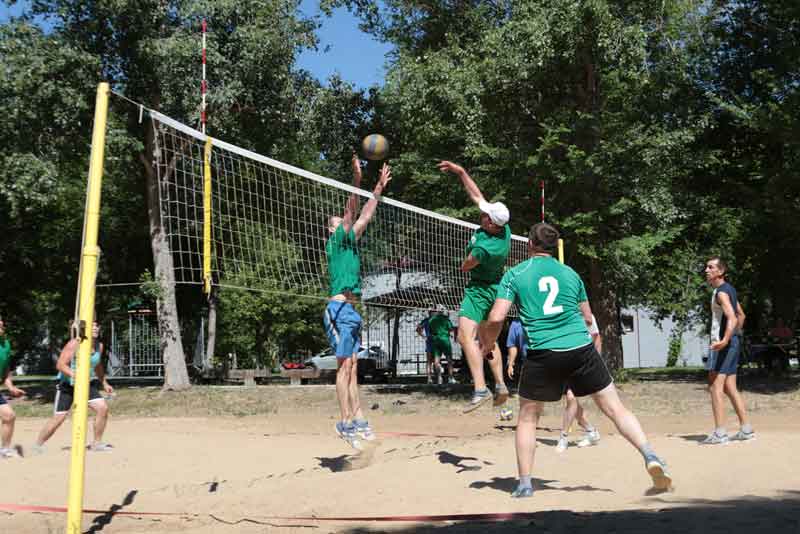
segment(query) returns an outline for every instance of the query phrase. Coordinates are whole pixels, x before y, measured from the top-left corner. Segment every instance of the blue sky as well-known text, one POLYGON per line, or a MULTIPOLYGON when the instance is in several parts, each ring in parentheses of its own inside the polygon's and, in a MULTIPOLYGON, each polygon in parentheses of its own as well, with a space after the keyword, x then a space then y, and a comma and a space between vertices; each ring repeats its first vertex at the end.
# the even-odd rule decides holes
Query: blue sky
MULTIPOLYGON (((339 72, 343 79, 349 81, 362 88, 377 84, 381 85, 385 75, 386 54, 391 51, 391 46, 377 41, 358 29, 358 21, 345 9, 341 8, 336 10, 331 18, 321 17, 322 26, 318 32, 320 43, 319 52, 305 52, 298 58, 298 66, 310 71, 318 78, 323 81, 335 72, 339 72), (324 52, 326 45, 330 50, 324 52)), ((318 0, 303 0, 300 10, 307 16, 319 14, 318 0)))
MULTIPOLYGON (((358 29, 358 20, 344 8, 337 9, 329 19, 318 11, 318 0, 303 0, 300 10, 307 16, 319 16, 322 26, 318 31, 320 41, 319 52, 308 51, 301 54, 298 59, 298 67, 306 69, 323 82, 336 72, 345 80, 350 82, 360 88, 367 88, 373 85, 382 85, 385 73, 386 54, 391 50, 391 46, 377 41, 358 29)), ((0 22, 5 22, 11 16, 19 15, 27 3, 24 0, 10 7, 0 2, 0 22)))

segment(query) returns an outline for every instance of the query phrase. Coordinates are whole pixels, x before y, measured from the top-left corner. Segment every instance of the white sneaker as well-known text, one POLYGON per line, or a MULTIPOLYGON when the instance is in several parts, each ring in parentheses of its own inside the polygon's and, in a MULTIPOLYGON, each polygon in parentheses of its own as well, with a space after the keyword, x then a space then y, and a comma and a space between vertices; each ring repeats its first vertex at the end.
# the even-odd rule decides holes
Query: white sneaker
POLYGON ((561 436, 558 440, 558 442, 555 449, 557 453, 562 453, 566 451, 569 445, 567 438, 563 436, 561 436))
POLYGON ((584 436, 577 444, 578 447, 582 448, 594 445, 598 443, 600 439, 600 433, 595 429, 586 432, 584 436))

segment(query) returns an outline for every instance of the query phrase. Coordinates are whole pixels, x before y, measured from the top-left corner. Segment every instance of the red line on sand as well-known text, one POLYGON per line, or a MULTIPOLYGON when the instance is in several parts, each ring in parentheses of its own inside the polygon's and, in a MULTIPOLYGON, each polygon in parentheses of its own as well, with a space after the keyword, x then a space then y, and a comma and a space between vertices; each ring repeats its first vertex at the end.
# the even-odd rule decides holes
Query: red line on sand
MULTIPOLYGON (((378 522, 433 522, 456 521, 496 521, 526 519, 533 519, 538 512, 507 512, 505 513, 453 514, 445 515, 418 515, 396 516, 340 516, 326 517, 304 516, 260 516, 259 519, 278 520, 307 521, 378 522)), ((0 502, 0 511, 17 512, 65 513, 67 508, 63 507, 32 505, 6 504, 0 502)), ((164 512, 145 512, 84 509, 84 513, 91 513, 134 516, 190 516, 197 517, 203 515, 198 513, 164 512)))

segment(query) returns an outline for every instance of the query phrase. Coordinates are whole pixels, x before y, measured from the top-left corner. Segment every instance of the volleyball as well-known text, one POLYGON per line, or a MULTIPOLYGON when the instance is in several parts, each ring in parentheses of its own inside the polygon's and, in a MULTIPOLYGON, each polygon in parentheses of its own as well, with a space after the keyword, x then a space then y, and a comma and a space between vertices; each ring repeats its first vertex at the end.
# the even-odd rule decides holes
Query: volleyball
POLYGON ((503 421, 511 421, 513 417, 513 411, 510 407, 504 406, 500 411, 499 418, 503 421))
POLYGON ((385 159, 388 153, 389 145, 387 140, 382 134, 370 134, 363 139, 362 144, 362 152, 365 158, 370 160, 379 161, 385 159))

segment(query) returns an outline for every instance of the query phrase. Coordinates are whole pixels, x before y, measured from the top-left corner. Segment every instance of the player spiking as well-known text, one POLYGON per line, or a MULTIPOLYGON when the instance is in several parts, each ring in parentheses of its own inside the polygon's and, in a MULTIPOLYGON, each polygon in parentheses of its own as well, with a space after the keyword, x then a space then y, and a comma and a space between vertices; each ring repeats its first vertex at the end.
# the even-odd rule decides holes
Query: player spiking
MULTIPOLYGON (((466 356, 474 386, 473 396, 463 410, 465 414, 476 409, 492 397, 486 385, 484 373, 484 355, 480 352, 477 342, 479 326, 487 317, 496 297, 497 285, 501 280, 510 250, 511 232, 508 223, 510 217, 508 208, 501 202, 490 203, 486 201, 481 191, 464 168, 450 161, 442 161, 437 165, 441 171, 456 174, 460 179, 469 197, 480 209, 480 228, 475 231, 467 247, 467 257, 461 265, 461 271, 469 273, 469 279, 459 311, 458 326, 458 339, 466 356)), ((495 405, 499 406, 507 401, 509 393, 504 381, 501 355, 498 347, 496 343, 491 349, 493 356, 489 364, 495 380, 495 405)))

